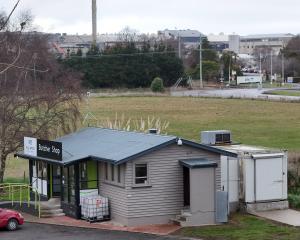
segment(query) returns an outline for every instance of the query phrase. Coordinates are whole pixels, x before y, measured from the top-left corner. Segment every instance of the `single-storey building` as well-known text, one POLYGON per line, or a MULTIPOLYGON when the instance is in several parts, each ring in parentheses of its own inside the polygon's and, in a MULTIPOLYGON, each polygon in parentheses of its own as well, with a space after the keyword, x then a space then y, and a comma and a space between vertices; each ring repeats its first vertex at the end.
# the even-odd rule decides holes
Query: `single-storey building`
POLYGON ((53 142, 30 138, 24 138, 24 151, 16 155, 29 160, 30 182, 46 200, 57 198, 61 200, 61 207, 66 215, 76 218, 80 218, 82 213, 81 206, 81 198, 90 191, 108 199, 110 208, 110 217, 115 221, 127 226, 167 223, 171 220, 175 220, 186 226, 194 226, 206 224, 214 224, 218 222, 226 222, 227 218, 228 195, 222 186, 221 161, 222 157, 237 158, 239 153, 207 144, 202 144, 172 136, 161 135, 153 133, 142 133, 99 128, 86 128, 77 132, 58 138, 53 142))

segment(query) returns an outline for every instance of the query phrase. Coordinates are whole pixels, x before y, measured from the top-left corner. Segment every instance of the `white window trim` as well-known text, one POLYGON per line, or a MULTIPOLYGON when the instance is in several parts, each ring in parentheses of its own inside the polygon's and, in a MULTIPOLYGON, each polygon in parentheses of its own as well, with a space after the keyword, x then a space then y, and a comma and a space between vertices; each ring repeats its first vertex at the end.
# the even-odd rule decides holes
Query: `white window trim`
POLYGON ((133 163, 133 167, 132 184, 133 184, 132 187, 135 188, 152 187, 150 179, 150 167, 149 163, 145 162, 136 162, 138 163, 133 163), (145 164, 147 167, 147 183, 136 184, 135 182, 136 178, 136 173, 135 168, 136 170, 136 165, 140 165, 141 164, 145 164))

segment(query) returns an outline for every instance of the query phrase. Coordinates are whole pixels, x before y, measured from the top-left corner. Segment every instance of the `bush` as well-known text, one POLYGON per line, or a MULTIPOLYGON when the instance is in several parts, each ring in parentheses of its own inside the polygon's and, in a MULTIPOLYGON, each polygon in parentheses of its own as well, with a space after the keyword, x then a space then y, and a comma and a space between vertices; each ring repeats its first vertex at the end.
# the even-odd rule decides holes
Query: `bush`
POLYGON ((163 80, 161 78, 157 77, 152 81, 151 86, 151 90, 154 92, 163 92, 164 90, 163 80))
POLYGON ((300 209, 300 195, 294 194, 289 194, 288 197, 289 204, 291 208, 298 209, 300 209))

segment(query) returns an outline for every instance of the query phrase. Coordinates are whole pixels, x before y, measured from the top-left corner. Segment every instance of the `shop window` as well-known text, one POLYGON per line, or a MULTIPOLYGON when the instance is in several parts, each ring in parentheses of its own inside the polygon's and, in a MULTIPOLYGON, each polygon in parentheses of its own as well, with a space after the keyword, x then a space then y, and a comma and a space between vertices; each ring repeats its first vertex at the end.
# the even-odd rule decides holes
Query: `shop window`
POLYGON ((37 165, 36 161, 32 161, 32 177, 35 178, 37 177, 37 165))
POLYGON ((87 184, 88 186, 87 181, 88 181, 87 172, 87 163, 85 162, 81 163, 80 163, 79 167, 80 175, 80 189, 86 189, 88 188, 87 184))
POLYGON ((70 166, 69 168, 68 183, 68 188, 69 202, 73 204, 75 204, 76 200, 75 202, 75 171, 74 166, 70 166))
POLYGON ((117 179, 118 183, 121 183, 121 165, 118 165, 117 168, 117 179))
POLYGON ((108 180, 108 163, 104 163, 105 176, 105 180, 108 180))
POLYGON ((114 169, 114 165, 112 164, 110 164, 111 170, 111 181, 115 181, 115 176, 114 171, 115 173, 114 169))
POLYGON ((68 186, 68 169, 66 166, 63 170, 63 191, 64 195, 63 193, 63 198, 64 202, 69 202, 68 186))
POLYGON ((98 187, 98 167, 97 162, 93 161, 86 161, 88 162, 84 162, 80 163, 79 167, 80 175, 80 188, 81 190, 90 189, 97 189, 98 187))
POLYGON ((146 164, 135 164, 135 179, 134 183, 138 185, 143 184, 145 185, 148 184, 148 165, 146 164))
POLYGON ((40 160, 37 165, 38 167, 38 178, 43 179, 43 164, 40 160))

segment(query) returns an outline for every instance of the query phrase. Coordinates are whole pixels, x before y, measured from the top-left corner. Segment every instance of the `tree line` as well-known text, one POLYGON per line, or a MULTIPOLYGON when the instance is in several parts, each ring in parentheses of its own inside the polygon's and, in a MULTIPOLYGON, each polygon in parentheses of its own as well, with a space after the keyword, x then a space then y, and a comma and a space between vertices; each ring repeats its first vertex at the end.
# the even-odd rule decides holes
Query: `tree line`
POLYGON ((150 87, 151 83, 155 77, 159 77, 163 79, 165 87, 171 86, 184 74, 184 68, 181 59, 178 58, 175 50, 171 45, 161 42, 157 42, 151 46, 149 41, 140 42, 138 43, 129 39, 129 41, 119 42, 112 46, 108 46, 100 52, 98 48, 94 47, 87 53, 86 57, 81 57, 82 53, 80 51, 63 60, 60 61, 65 65, 83 73, 83 86, 90 88, 129 88, 150 87))

